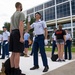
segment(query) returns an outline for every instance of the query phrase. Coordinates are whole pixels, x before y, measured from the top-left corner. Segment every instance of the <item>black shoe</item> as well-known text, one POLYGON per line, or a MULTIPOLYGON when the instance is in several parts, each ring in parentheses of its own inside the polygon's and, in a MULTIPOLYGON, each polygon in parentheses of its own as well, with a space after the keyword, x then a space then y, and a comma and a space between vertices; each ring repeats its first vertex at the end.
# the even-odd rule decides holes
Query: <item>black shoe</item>
POLYGON ((14 75, 27 75, 22 73, 21 72, 21 71, 18 67, 17 69, 15 69, 14 75))
POLYGON ((61 59, 58 58, 56 61, 57 62, 61 62, 61 59))
POLYGON ((43 72, 47 72, 49 69, 49 67, 48 66, 44 68, 43 72))
POLYGON ((73 59, 71 58, 67 59, 69 60, 73 59))
POLYGON ((35 66, 31 68, 30 69, 30 70, 34 70, 39 68, 39 66, 35 66))
POLYGON ((30 54, 31 57, 33 54, 30 54))
POLYGON ((15 69, 16 68, 11 68, 11 69, 10 73, 11 71, 10 75, 14 75, 15 69))
POLYGON ((62 62, 65 62, 65 59, 61 59, 62 62))
POLYGON ((27 75, 22 73, 21 73, 21 75, 27 75))
POLYGON ((21 53, 20 56, 24 56, 24 53, 21 53))

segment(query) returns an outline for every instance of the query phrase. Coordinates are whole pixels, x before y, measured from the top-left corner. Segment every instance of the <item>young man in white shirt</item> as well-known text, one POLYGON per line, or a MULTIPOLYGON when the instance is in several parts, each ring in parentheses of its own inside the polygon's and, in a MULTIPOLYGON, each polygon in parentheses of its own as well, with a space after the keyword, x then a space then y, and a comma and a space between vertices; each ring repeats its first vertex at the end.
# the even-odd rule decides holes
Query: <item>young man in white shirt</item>
POLYGON ((0 56, 1 54, 1 48, 2 38, 2 34, 0 34, 0 56))
POLYGON ((10 34, 7 30, 7 27, 4 26, 3 29, 4 33, 3 31, 2 40, 3 44, 2 45, 2 55, 1 59, 5 59, 5 55, 7 55, 8 58, 9 56, 9 40, 10 34))
POLYGON ((66 40, 65 49, 64 54, 65 52, 64 56, 65 54, 65 59, 67 59, 71 60, 72 58, 72 54, 71 49, 72 39, 70 34, 67 29, 66 31, 65 29, 66 35, 66 40))
POLYGON ((41 55, 44 68, 43 72, 47 72, 49 68, 47 60, 47 57, 45 51, 45 45, 49 44, 48 43, 47 38, 47 33, 48 35, 47 30, 47 26, 45 21, 41 21, 41 14, 38 12, 35 13, 35 18, 36 20, 31 26, 28 20, 28 29, 30 29, 34 28, 35 36, 34 45, 33 43, 34 56, 33 54, 34 60, 34 65, 31 69, 30 67, 30 70, 34 70, 39 68, 38 59, 38 47, 40 49, 40 53, 41 55), (44 42, 45 39, 45 44, 44 42))
POLYGON ((55 33, 57 29, 56 27, 54 30, 54 33, 52 35, 52 52, 51 56, 54 55, 55 50, 56 46, 56 40, 55 33))

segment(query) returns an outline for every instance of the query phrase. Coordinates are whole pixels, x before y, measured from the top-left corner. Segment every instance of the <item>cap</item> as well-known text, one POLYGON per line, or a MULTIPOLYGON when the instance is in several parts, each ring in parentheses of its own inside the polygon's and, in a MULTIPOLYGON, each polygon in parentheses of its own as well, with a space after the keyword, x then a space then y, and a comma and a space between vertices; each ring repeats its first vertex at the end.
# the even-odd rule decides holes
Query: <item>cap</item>
POLYGON ((36 11, 35 15, 38 14, 41 16, 41 13, 37 12, 36 11))
POLYGON ((5 26, 3 26, 3 28, 8 28, 5 26))

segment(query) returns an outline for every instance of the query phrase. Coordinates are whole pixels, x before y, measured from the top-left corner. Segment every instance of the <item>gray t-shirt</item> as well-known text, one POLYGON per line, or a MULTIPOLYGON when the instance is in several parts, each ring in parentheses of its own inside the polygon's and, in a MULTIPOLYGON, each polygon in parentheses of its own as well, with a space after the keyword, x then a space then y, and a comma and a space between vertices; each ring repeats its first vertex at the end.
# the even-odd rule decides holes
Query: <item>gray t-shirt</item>
POLYGON ((17 11, 12 15, 11 20, 11 30, 18 29, 19 29, 19 25, 20 21, 24 21, 25 20, 25 16, 22 12, 18 11, 17 11))

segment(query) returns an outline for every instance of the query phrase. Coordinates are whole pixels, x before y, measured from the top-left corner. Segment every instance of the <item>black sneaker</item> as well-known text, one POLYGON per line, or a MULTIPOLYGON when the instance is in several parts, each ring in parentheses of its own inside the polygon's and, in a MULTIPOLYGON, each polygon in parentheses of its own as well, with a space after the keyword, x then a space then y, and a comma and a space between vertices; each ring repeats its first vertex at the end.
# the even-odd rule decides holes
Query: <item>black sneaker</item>
POLYGON ((11 68, 9 73, 11 73, 8 75, 14 75, 14 74, 15 69, 13 68, 15 67, 11 68))
POLYGON ((33 54, 30 54, 31 57, 33 54))
POLYGON ((20 56, 24 56, 24 53, 21 53, 20 56))
POLYGON ((31 68, 30 69, 30 70, 34 70, 39 68, 39 66, 35 66, 31 68))
POLYGON ((65 62, 65 59, 61 59, 61 61, 65 62))
POLYGON ((49 67, 48 66, 44 68, 43 72, 47 72, 49 69, 49 67))
POLYGON ((61 59, 58 58, 56 61, 57 62, 61 62, 61 59))
POLYGON ((27 75, 22 73, 21 72, 21 71, 18 67, 18 69, 15 69, 14 75, 27 75))

